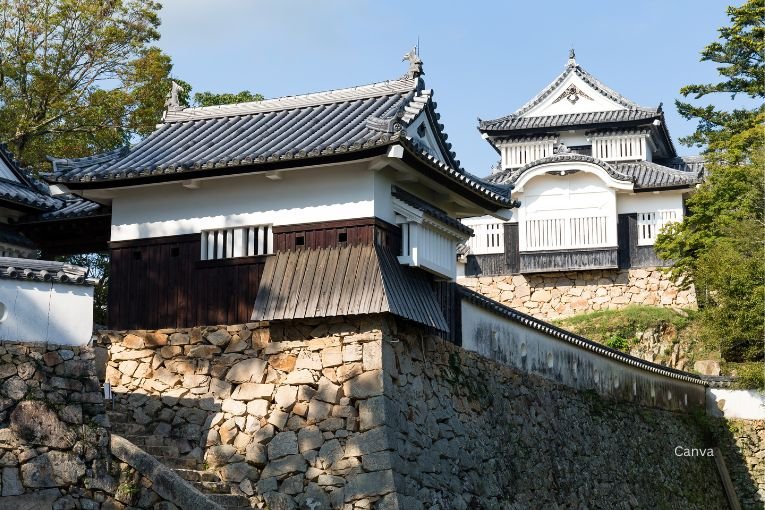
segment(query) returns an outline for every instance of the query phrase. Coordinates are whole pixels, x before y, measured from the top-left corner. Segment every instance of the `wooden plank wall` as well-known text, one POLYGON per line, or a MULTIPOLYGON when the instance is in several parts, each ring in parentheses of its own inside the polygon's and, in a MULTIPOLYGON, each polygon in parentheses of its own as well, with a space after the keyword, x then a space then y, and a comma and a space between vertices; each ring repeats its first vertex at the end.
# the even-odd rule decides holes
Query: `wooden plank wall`
POLYGON ((236 259, 200 261, 200 235, 194 234, 112 244, 109 305, 109 327, 115 329, 145 329, 243 323, 249 320, 266 257, 245 257, 236 259))
MULTIPOLYGON (((185 235, 110 243, 111 263, 108 328, 117 329, 146 329, 190 327, 204 325, 233 324, 249 322, 267 256, 245 257, 221 260, 200 260, 201 240, 199 234, 185 235)), ((274 227, 274 247, 276 251, 294 250, 303 247, 327 247, 379 243, 397 250, 400 243, 400 228, 372 218, 355 220, 274 227), (302 244, 297 243, 302 236, 302 244)))
POLYGON ((619 269, 650 267, 661 267, 671 265, 671 261, 666 261, 658 257, 652 245, 639 246, 637 243, 638 237, 637 213, 618 214, 617 230, 618 246, 618 265, 619 269))
POLYGON ((437 332, 443 338, 457 345, 462 345, 461 296, 458 290, 457 283, 449 281, 436 281, 433 284, 437 300, 449 328, 448 334, 437 332))
POLYGON ((275 251, 281 251, 305 248, 323 248, 359 244, 370 245, 376 242, 382 246, 397 249, 400 242, 400 228, 375 218, 363 218, 359 219, 281 226, 273 227, 275 251))
POLYGON ((529 252, 520 254, 521 272, 526 273, 557 271, 566 271, 611 268, 617 268, 617 248, 599 248, 597 249, 540 252, 529 252))
POLYGON ((520 271, 520 261, 519 242, 518 223, 504 223, 504 252, 499 254, 468 255, 465 270, 465 276, 494 276, 518 274, 520 271))

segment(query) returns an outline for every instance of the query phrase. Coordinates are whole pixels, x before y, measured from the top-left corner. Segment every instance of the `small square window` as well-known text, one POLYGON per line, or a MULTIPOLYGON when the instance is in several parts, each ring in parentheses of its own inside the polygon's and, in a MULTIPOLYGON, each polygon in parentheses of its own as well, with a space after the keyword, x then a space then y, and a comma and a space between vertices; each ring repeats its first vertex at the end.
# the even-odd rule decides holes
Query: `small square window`
POLYGON ((298 246, 304 246, 305 244, 305 237, 301 235, 302 236, 296 236, 295 239, 295 245, 298 246))
POLYGON ((342 232, 338 233, 338 242, 341 243, 346 243, 347 241, 347 233, 345 232, 342 232))

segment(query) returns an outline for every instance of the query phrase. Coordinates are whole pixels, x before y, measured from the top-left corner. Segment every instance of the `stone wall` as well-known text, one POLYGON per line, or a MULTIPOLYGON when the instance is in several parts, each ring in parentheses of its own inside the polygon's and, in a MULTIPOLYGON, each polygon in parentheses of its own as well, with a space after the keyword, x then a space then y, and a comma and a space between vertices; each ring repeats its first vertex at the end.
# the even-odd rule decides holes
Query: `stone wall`
POLYGON ((0 508, 35 508, 109 510, 121 510, 128 504, 141 508, 171 509, 152 490, 149 482, 127 466, 112 462, 109 446, 108 422, 100 386, 94 367, 95 355, 93 349, 65 346, 0 342, 0 508))
POLYGON ((705 444, 701 426, 692 416, 602 399, 593 392, 576 391, 551 381, 519 371, 405 327, 394 334, 393 356, 386 355, 386 421, 394 432, 396 446, 393 463, 404 482, 398 489, 406 508, 475 509, 578 508, 605 509, 653 508, 713 509, 728 508, 712 459, 705 457, 677 457, 674 452, 676 445, 703 448, 705 444))
MULTIPOLYGON (((676 456, 675 447, 706 448, 705 428, 695 416, 606 400, 592 391, 579 391, 496 362, 423 333, 421 329, 381 315, 364 318, 211 327, 182 330, 103 332, 100 342, 111 352, 106 375, 119 396, 117 409, 131 417, 128 423, 153 431, 157 446, 176 450, 179 464, 209 470, 229 483, 255 507, 287 509, 478 509, 579 508, 585 501, 589 508, 719 509, 727 506, 712 458, 676 456)), ((752 472, 731 469, 744 491, 751 486, 752 472)), ((757 447, 743 456, 751 461, 761 455, 762 436, 757 447)))
POLYGON ((586 312, 608 309, 619 309, 632 304, 637 304, 683 308, 696 307, 696 298, 694 289, 680 290, 661 268, 622 270, 598 270, 560 273, 474 277, 459 278, 459 283, 501 303, 533 316, 547 320, 566 317, 586 312))
POLYGON ((145 449, 157 452, 163 462, 188 469, 206 469, 229 484, 234 494, 248 497, 252 506, 284 509, 365 508, 388 508, 395 487, 389 452, 388 430, 382 420, 383 367, 382 346, 386 320, 378 316, 355 320, 327 319, 275 325, 260 323, 175 330, 104 332, 98 341, 110 354, 105 376, 117 397, 117 411, 128 415, 125 432, 151 433, 152 446, 145 449))
POLYGON ((721 448, 730 475, 743 509, 761 509, 765 507, 765 420, 713 419, 711 420, 713 434, 716 442, 721 448))

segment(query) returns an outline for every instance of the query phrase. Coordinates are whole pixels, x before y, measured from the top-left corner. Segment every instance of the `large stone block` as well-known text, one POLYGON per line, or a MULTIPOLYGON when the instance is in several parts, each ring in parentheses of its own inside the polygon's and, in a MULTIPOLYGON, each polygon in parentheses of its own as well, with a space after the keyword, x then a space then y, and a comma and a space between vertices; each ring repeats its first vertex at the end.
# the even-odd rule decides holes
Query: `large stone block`
POLYGON ((280 479, 285 477, 288 475, 300 472, 304 473, 307 469, 307 465, 306 461, 302 455, 296 454, 298 455, 290 455, 268 463, 263 470, 260 479, 266 479, 271 477, 280 479))
POLYGON ((250 382, 259 383, 263 382, 267 366, 266 362, 258 358, 253 358, 247 360, 241 361, 232 366, 226 375, 225 379, 230 382, 241 383, 250 382))
POLYGON ((320 448, 324 442, 324 438, 321 430, 316 425, 309 425, 298 431, 297 438, 300 453, 320 448))
POLYGON ((344 395, 353 398, 367 398, 383 394, 383 374, 381 370, 375 370, 363 373, 345 382, 343 386, 343 391, 344 395))
POLYGON ((297 433, 291 431, 277 433, 268 444, 268 455, 269 461, 290 455, 299 454, 297 433))
POLYGON ((270 400, 274 390, 274 384, 248 383, 242 383, 236 387, 231 397, 231 399, 249 401, 255 399, 265 399, 270 400))
POLYGON ((369 473, 363 473, 349 477, 344 489, 345 501, 348 502, 355 501, 364 498, 384 495, 395 491, 396 489, 392 470, 386 470, 369 473))
POLYGON ((80 477, 84 476, 86 468, 84 462, 74 454, 60 451, 49 451, 30 460, 21 467, 22 478, 25 486, 35 488, 45 488, 66 486, 77 483, 80 477))
MULTIPOLYGON (((16 496, 24 493, 24 488, 21 481, 18 468, 14 467, 4 467, 2 470, 2 494, 3 498, 10 496, 16 496)), ((0 508, 2 508, 2 504, 0 504, 0 508)))
POLYGON ((44 401, 21 401, 10 415, 10 429, 27 444, 45 446, 64 449, 73 447, 76 440, 76 434, 63 422, 59 418, 56 412, 49 408, 44 401))
POLYGON ((349 438, 346 444, 344 457, 360 456, 389 449, 393 448, 391 440, 393 436, 392 432, 386 427, 379 427, 379 428, 358 434, 349 438))

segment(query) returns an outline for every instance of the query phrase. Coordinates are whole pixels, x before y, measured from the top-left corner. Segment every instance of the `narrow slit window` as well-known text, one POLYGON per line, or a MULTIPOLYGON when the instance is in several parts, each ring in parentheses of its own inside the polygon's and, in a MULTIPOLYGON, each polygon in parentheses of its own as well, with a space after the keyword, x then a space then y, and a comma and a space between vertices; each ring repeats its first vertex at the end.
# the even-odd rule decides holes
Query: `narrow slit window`
POLYGON ((256 225, 201 231, 201 239, 200 256, 201 260, 216 260, 241 257, 273 254, 273 233, 271 225, 256 225))

